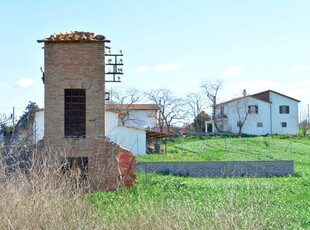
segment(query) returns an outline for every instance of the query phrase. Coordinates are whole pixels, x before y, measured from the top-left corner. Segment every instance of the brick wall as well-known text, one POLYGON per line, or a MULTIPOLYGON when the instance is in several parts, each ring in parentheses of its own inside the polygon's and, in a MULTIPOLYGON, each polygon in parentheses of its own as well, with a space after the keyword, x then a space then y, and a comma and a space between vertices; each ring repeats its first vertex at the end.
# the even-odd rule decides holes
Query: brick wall
POLYGON ((194 177, 207 177, 211 178, 222 177, 238 177, 242 176, 253 177, 262 177, 277 176, 294 175, 294 161, 210 161, 208 162, 152 162, 140 163, 135 167, 136 172, 153 172, 176 175, 194 177))
POLYGON ((90 181, 90 187, 91 191, 105 190, 106 191, 112 191, 121 187, 125 187, 129 188, 133 187, 136 178, 134 174, 134 157, 132 153, 113 142, 105 141, 104 150, 103 149, 104 154, 93 155, 89 157, 88 172, 89 172, 88 177, 90 181))
POLYGON ((45 123, 44 127, 45 131, 44 137, 45 143, 56 148, 67 151, 67 155, 73 157, 84 156, 82 157, 95 155, 104 148, 105 132, 104 123, 105 117, 104 108, 105 102, 104 97, 105 91, 104 87, 105 83, 104 74, 104 42, 45 42, 44 51, 45 49, 45 123), (86 138, 65 138, 64 133, 64 89, 71 88, 86 89, 86 138))
POLYGON ((88 176, 91 189, 93 191, 103 190, 110 191, 117 189, 120 185, 120 175, 117 158, 116 157, 120 147, 116 144, 106 141, 101 153, 96 154, 92 154, 89 158, 88 169, 88 176))
POLYGON ((106 141, 105 134, 105 41, 102 35, 95 36, 91 33, 79 32, 71 32, 69 33, 53 35, 50 37, 37 42, 44 42, 45 68, 44 67, 45 100, 44 125, 44 146, 52 148, 63 157, 88 157, 88 177, 91 191, 102 190, 114 190, 122 186, 132 187, 135 178, 132 169, 132 176, 128 176, 130 170, 122 170, 122 166, 126 163, 128 159, 134 159, 133 154, 116 144, 106 141), (86 137, 74 138, 65 137, 65 94, 65 89, 85 89, 86 95, 86 137), (119 156, 123 159, 121 164, 119 161, 119 156))

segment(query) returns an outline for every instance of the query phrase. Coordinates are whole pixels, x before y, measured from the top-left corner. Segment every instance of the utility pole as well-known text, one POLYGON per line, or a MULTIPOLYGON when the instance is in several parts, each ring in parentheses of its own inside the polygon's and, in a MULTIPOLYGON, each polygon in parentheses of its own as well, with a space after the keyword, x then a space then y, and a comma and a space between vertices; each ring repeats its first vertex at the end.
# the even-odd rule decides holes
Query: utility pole
POLYGON ((15 107, 13 107, 12 120, 13 127, 13 131, 14 131, 15 123, 15 107))
POLYGON ((309 117, 309 104, 307 104, 307 122, 309 123, 310 122, 309 117))
POLYGON ((159 126, 160 132, 163 132, 163 125, 161 115, 161 99, 159 99, 159 126))

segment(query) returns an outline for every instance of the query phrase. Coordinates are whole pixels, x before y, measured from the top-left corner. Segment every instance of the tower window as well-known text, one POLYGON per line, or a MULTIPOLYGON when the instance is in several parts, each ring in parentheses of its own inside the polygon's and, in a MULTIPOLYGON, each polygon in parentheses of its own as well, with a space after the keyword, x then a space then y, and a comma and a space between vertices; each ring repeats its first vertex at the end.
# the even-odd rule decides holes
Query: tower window
POLYGON ((65 89, 65 124, 64 122, 65 128, 65 137, 81 137, 85 138, 86 136, 86 93, 85 89, 65 89))

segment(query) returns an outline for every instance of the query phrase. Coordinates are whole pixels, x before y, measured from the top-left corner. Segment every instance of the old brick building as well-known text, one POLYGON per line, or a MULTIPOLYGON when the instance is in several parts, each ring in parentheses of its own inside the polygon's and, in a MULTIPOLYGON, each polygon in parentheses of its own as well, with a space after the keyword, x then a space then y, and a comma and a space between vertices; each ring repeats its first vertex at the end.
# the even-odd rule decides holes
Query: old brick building
POLYGON ((44 59, 45 63, 44 68, 45 102, 44 125, 44 145, 49 146, 59 151, 65 152, 68 159, 82 170, 87 170, 87 175, 94 189, 101 189, 110 190, 116 188, 118 185, 120 175, 116 156, 120 147, 105 140, 105 43, 109 41, 104 36, 86 32, 59 33, 37 41, 44 43, 44 59))

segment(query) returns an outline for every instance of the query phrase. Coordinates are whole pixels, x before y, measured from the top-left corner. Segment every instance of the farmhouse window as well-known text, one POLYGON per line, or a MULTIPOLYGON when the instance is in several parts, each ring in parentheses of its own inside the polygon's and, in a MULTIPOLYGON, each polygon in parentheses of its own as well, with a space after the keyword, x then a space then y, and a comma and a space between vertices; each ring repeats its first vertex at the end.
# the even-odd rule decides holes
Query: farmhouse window
POLYGON ((287 128, 287 122, 281 122, 281 127, 285 128, 286 126, 287 128))
POLYGON ((289 106, 285 105, 281 105, 280 107, 279 105, 279 113, 282 114, 289 114, 289 106))
POLYGON ((224 118, 224 106, 221 106, 220 109, 220 114, 221 118, 224 118))
POLYGON ((263 127, 263 122, 257 122, 257 127, 263 127))
POLYGON ((65 89, 65 115, 64 113, 65 119, 64 127, 65 129, 65 137, 81 137, 85 138, 86 136, 86 91, 83 89, 65 89))
POLYGON ((256 105, 249 105, 248 108, 248 113, 251 114, 258 114, 258 106, 256 105))

